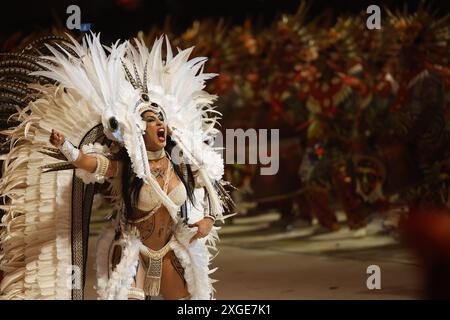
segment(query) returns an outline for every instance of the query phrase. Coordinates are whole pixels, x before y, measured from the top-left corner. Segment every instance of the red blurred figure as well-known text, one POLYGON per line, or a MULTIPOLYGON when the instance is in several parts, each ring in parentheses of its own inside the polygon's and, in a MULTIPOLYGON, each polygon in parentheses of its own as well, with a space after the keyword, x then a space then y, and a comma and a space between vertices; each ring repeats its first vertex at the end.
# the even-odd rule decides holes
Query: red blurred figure
POLYGON ((121 6, 128 10, 134 10, 141 4, 141 0, 116 0, 116 3, 121 6))
POLYGON ((446 208, 432 209, 419 208, 411 210, 410 216, 401 222, 400 226, 403 232, 404 239, 406 243, 415 253, 418 257, 420 262, 424 268, 425 285, 424 292, 425 298, 434 299, 450 299, 450 210, 446 208))

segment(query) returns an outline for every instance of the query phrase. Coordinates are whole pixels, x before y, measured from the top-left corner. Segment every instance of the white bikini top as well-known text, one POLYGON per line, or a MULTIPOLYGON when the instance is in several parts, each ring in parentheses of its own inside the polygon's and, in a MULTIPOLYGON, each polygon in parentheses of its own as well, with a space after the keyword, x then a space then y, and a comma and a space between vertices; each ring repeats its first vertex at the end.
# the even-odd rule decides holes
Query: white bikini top
MULTIPOLYGON (((141 189, 138 199, 138 203, 136 204, 136 208, 142 211, 148 212, 153 210, 162 204, 160 198, 156 194, 150 185, 144 184, 141 189)), ((187 193, 184 185, 180 182, 176 187, 172 189, 168 196, 172 200, 176 206, 180 206, 186 201, 187 197, 187 193)))
MULTIPOLYGON (((153 213, 158 210, 162 203, 162 202, 153 189, 150 185, 144 184, 141 189, 138 198, 138 203, 134 205, 137 209, 146 212, 153 213)), ((183 183, 179 182, 176 187, 175 187, 168 193, 168 197, 173 201, 175 205, 179 207, 185 202, 187 198, 187 194, 186 189, 183 183)), ((171 167, 168 171, 166 179, 164 182, 163 191, 167 193, 168 187, 173 169, 169 160, 169 164, 171 167)))

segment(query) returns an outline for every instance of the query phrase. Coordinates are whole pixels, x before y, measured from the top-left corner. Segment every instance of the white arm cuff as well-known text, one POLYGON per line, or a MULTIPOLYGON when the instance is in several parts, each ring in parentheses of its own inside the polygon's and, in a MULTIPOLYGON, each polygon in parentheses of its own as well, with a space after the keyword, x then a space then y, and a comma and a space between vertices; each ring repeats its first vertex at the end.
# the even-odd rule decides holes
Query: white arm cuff
POLYGON ((78 159, 80 155, 80 151, 74 146, 66 139, 63 144, 59 147, 59 150, 62 152, 69 162, 73 162, 77 160, 78 159))

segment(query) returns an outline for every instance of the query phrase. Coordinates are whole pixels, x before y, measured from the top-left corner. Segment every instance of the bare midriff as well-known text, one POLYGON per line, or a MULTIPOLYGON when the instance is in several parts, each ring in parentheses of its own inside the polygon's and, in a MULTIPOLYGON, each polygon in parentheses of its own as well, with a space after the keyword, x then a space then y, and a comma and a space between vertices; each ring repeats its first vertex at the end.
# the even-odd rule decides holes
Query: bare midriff
POLYGON ((144 217, 148 213, 140 210, 134 207, 134 216, 128 221, 132 224, 136 226, 140 233, 143 244, 153 250, 157 250, 161 249, 164 245, 168 243, 173 233, 172 229, 173 225, 173 221, 168 211, 165 207, 161 206, 152 216, 142 222, 134 223, 131 221, 144 217))

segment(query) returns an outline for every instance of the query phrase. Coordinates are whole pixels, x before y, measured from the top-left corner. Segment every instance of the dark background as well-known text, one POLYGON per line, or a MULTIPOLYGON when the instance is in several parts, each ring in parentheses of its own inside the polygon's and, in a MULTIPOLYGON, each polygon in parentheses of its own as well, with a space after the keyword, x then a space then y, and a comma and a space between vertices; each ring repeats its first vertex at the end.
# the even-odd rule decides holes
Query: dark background
MULTIPOLYGON (((135 35, 138 30, 146 31, 153 25, 162 25, 167 17, 171 17, 171 29, 177 33, 181 32, 191 25, 194 20, 209 17, 216 18, 223 17, 231 24, 240 24, 247 18, 252 18, 257 25, 262 26, 270 24, 274 18, 285 12, 294 13, 298 7, 301 0, 248 0, 234 1, 168 0, 147 1, 143 0, 67 0, 53 1, 45 0, 43 1, 1 1, 0 26, 0 40, 4 41, 13 35, 21 37, 26 35, 33 31, 45 30, 52 26, 65 26, 65 22, 68 16, 65 9, 72 4, 76 4, 81 7, 81 23, 92 23, 92 30, 103 34, 102 38, 110 41, 120 38, 128 38, 135 35)), ((322 14, 331 21, 338 15, 344 13, 354 13, 364 11, 370 4, 376 4, 393 9, 402 8, 405 2, 410 9, 415 8, 420 1, 403 1, 387 0, 383 1, 367 0, 341 0, 337 1, 323 0, 307 1, 310 7, 309 18, 322 14)), ((438 10, 438 14, 443 14, 449 11, 450 1, 433 1, 431 5, 438 10)))

